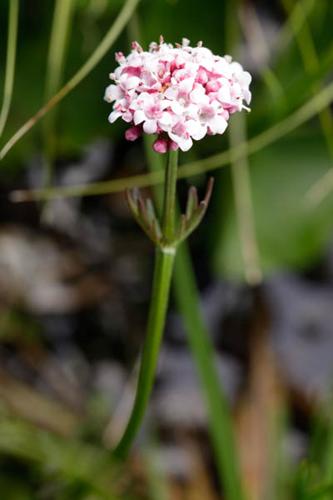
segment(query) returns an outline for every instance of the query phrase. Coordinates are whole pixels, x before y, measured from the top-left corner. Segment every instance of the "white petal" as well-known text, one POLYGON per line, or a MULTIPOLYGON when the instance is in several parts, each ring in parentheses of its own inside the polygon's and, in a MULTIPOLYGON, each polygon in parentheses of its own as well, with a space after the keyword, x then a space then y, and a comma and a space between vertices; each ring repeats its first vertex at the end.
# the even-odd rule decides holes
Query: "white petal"
POLYGON ((245 102, 248 104, 250 104, 252 96, 251 91, 250 92, 247 88, 246 90, 243 90, 243 94, 245 102))
POLYGON ((126 112, 122 114, 122 118, 125 122, 129 123, 133 120, 133 116, 131 112, 128 110, 126 110, 126 112))
POLYGON ((176 134, 169 132, 169 137, 179 146, 182 151, 187 151, 192 147, 193 143, 192 139, 190 138, 187 139, 176 134))
POLYGON ((167 99, 171 99, 172 100, 177 98, 178 94, 178 90, 174 87, 170 87, 165 90, 164 95, 167 99))
POLYGON ((231 93, 233 97, 241 97, 242 95, 242 89, 239 83, 235 82, 232 87, 231 93))
POLYGON ((143 122, 146 118, 146 117, 145 113, 141 110, 136 110, 134 113, 134 115, 133 120, 135 125, 137 125, 143 122))
POLYGON ((227 86, 223 86, 219 89, 218 94, 218 99, 223 103, 228 103, 226 104, 232 103, 232 99, 230 93, 230 88, 227 86))
POLYGON ((161 99, 157 102, 159 102, 159 105, 162 110, 164 110, 170 106, 170 101, 166 99, 161 99))
POLYGON ((161 129, 165 131, 168 131, 173 124, 173 121, 171 116, 170 113, 166 112, 164 112, 161 117, 161 118, 158 119, 158 123, 161 129))
POLYGON ((226 129, 228 125, 228 122, 221 116, 217 115, 212 119, 210 120, 208 124, 213 134, 223 134, 226 129))
POLYGON ((190 98, 192 103, 197 104, 208 104, 209 102, 209 98, 205 93, 205 91, 203 87, 200 86, 196 88, 190 93, 190 98))
POLYGON ((112 111, 109 116, 108 119, 110 123, 111 123, 115 122, 118 118, 122 116, 122 113, 118 111, 112 111))
POLYGON ((178 144, 181 150, 185 152, 189 150, 192 147, 193 143, 192 139, 190 138, 186 139, 181 137, 178 143, 178 144))
POLYGON ((243 71, 243 72, 240 79, 242 86, 246 86, 250 85, 251 81, 252 81, 252 77, 250 73, 246 71, 243 71))
POLYGON ((111 84, 106 88, 105 93, 104 99, 108 102, 112 102, 114 100, 121 98, 123 94, 121 90, 117 85, 111 84))
POLYGON ((199 122, 194 120, 190 120, 186 122, 186 129, 188 133, 192 138, 196 140, 200 140, 205 136, 207 131, 207 127, 199 122))
POLYGON ((156 120, 146 120, 143 125, 143 129, 145 133, 149 134, 153 134, 156 133, 157 129, 157 124, 156 120))
POLYGON ((200 109, 200 108, 198 105, 194 104, 190 103, 192 104, 187 105, 186 110, 186 116, 195 120, 197 120, 199 115, 200 109))
POLYGON ((133 89, 137 87, 138 86, 140 82, 140 78, 139 78, 135 76, 130 76, 129 78, 126 74, 126 78, 121 77, 121 82, 123 87, 127 90, 133 89))
POLYGON ((213 69, 214 72, 223 76, 227 78, 231 77, 232 73, 230 65, 226 59, 224 58, 219 58, 219 60, 214 64, 213 69))
POLYGON ((179 102, 175 101, 170 101, 170 105, 171 109, 176 115, 180 115, 182 114, 184 109, 179 102))
POLYGON ((240 63, 233 61, 230 66, 234 74, 237 75, 237 76, 242 74, 244 70, 240 63))
POLYGON ((186 78, 178 83, 178 87, 180 91, 181 92, 188 93, 192 90, 194 83, 194 78, 192 77, 188 78, 186 78))

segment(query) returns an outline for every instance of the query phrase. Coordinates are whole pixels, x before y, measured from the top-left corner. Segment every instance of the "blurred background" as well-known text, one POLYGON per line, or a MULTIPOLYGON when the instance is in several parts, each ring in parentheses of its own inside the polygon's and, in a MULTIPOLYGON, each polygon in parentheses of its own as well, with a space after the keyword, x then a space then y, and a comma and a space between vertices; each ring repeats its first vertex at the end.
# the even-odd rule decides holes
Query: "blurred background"
POLYGON ((184 499, 193 500, 304 500, 333 498, 333 120, 332 116, 333 8, 331 0, 204 0, 9 0, 0 2, 0 89, 5 89, 0 121, 1 148, 94 54, 98 54, 71 91, 2 157, 0 174, 0 498, 6 500, 184 499), (201 141, 180 158, 179 201, 183 207, 189 185, 195 184, 202 193, 209 176, 216 178, 213 197, 203 224, 191 237, 183 260, 178 264, 155 388, 142 429, 126 465, 112 464, 110 451, 126 420, 135 386, 133 382, 144 335, 151 288, 153 247, 133 221, 124 198, 124 189, 133 185, 132 176, 137 176, 147 195, 152 193, 150 170, 161 161, 144 142, 126 143, 123 123, 108 124, 109 105, 102 100, 110 72, 115 68, 114 51, 128 53, 131 40, 138 40, 145 48, 162 34, 167 42, 176 43, 186 36, 194 45, 200 40, 216 54, 230 54, 253 74, 251 112, 231 117, 228 133, 201 141), (195 335, 201 335, 213 346, 222 407, 219 443, 212 429, 210 408, 195 350, 195 335), (103 58, 100 43, 112 26, 119 27, 106 41, 107 49, 103 58), (236 475, 228 456, 239 472, 237 487, 229 486, 236 475), (79 186, 75 191, 57 188, 79 186))

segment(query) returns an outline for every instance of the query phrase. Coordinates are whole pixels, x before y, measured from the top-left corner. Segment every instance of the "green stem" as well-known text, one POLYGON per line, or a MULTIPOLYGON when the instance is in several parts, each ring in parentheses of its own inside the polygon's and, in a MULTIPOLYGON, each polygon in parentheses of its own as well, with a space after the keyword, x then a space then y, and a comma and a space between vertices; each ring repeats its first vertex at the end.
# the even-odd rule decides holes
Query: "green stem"
MULTIPOLYGON (((68 43, 73 17, 75 10, 75 0, 56 0, 54 9, 48 56, 46 77, 45 94, 46 100, 50 99, 60 88, 68 47, 68 43)), ((56 136, 57 114, 57 107, 46 117, 43 130, 44 138, 45 168, 43 185, 48 188, 52 182, 54 165, 53 165, 56 152, 56 136)))
MULTIPOLYGON (((183 319, 189 344, 195 363, 207 408, 208 423, 211 440, 216 460, 217 472, 221 486, 225 489, 228 500, 243 500, 243 495, 240 472, 237 454, 237 449, 234 437, 232 415, 221 384, 219 379, 214 350, 200 307, 200 299, 188 245, 186 241, 178 247, 173 276, 173 290, 177 307, 183 319)), ((153 152, 152 147, 153 142, 149 136, 145 136, 145 149, 149 169, 153 172, 163 170, 161 156, 153 152)), ((160 213, 163 205, 163 194, 159 186, 155 186, 154 192, 158 211, 160 213)))
MULTIPOLYGON (((244 157, 231 161, 231 172, 235 203, 236 215, 245 279, 248 284, 254 286, 262 281, 262 273, 256 233, 254 208, 252 198, 250 172, 248 159, 245 155, 244 157)), ((231 148, 235 148, 246 140, 246 123, 244 115, 240 114, 235 117, 229 128, 229 141, 231 148)), ((217 253, 221 252, 221 247, 224 243, 222 234, 217 249, 217 253)))
POLYGON ((163 211, 163 222, 165 245, 156 249, 155 265, 152 291, 146 338, 144 344, 134 404, 130 417, 122 437, 113 452, 113 456, 117 459, 125 459, 128 453, 142 421, 152 388, 157 364, 159 351, 165 324, 173 268, 176 252, 176 248, 172 241, 174 229, 177 173, 177 156, 174 152, 170 152, 165 177, 163 211))
POLYGON ((163 215, 163 231, 166 242, 172 241, 174 234, 175 217, 176 205, 176 187, 177 177, 178 155, 178 151, 170 151, 168 159, 168 166, 166 171, 165 184, 164 194, 163 215))
POLYGON ((13 92, 16 56, 17 38, 18 24, 19 10, 19 0, 9 0, 8 34, 7 51, 4 91, 4 97, 2 107, 0 114, 0 138, 6 123, 10 108, 13 92))

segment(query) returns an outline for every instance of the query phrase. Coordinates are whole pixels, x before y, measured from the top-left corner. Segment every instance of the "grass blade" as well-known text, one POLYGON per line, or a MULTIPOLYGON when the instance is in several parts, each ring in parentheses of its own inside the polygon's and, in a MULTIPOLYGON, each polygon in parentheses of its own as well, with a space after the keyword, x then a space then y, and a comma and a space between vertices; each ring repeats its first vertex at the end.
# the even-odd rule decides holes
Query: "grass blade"
POLYGON ((216 366, 214 350, 201 314, 199 297, 192 268, 188 247, 182 244, 178 251, 175 264, 174 283, 174 291, 178 307, 184 321, 188 340, 197 369, 207 407, 211 440, 214 451, 219 478, 223 484, 227 500, 243 500, 243 495, 232 420, 229 407, 219 382, 216 366))
MULTIPOLYGON (((53 17, 48 56, 45 92, 46 100, 56 93, 59 89, 62 79, 69 34, 75 6, 75 0, 56 0, 53 17)), ((46 162, 45 175, 45 187, 51 183, 53 167, 53 162, 55 150, 55 140, 56 110, 54 109, 48 116, 44 124, 44 134, 46 162)))
POLYGON ((46 83, 46 97, 49 98, 57 91, 61 83, 64 66, 64 59, 66 52, 66 48, 71 24, 72 16, 74 12, 75 0, 56 0, 53 17, 48 56, 46 83))
POLYGON ((316 0, 304 0, 302 6, 298 0, 290 11, 290 12, 287 20, 279 32, 276 40, 275 49, 278 53, 283 54, 290 42, 293 37, 298 35, 306 21, 307 16, 309 16, 312 10, 316 4, 316 0))
MULTIPOLYGON (((243 158, 233 159, 231 166, 231 171, 236 211, 237 222, 244 268, 244 273, 245 279, 249 285, 255 285, 261 282, 262 278, 262 273, 256 235, 254 215, 251 191, 249 167, 247 158, 244 154, 243 158)), ((245 119, 244 115, 240 114, 234 117, 229 127, 229 142, 232 149, 235 149, 245 141, 245 119)))
MULTIPOLYGON (((323 477, 325 481, 325 484, 333 484, 333 419, 331 415, 331 411, 327 412, 328 425, 326 441, 324 452, 323 469, 323 477)), ((326 494, 328 495, 323 496, 323 499, 328 500, 332 499, 331 494, 326 494)), ((328 407, 331 410, 332 402, 330 399, 330 403, 328 407)))
POLYGON ((110 464, 107 452, 102 449, 75 439, 70 440, 61 438, 51 433, 28 424, 22 420, 0 416, 0 453, 14 457, 20 460, 33 463, 50 482, 50 470, 55 480, 59 480, 65 484, 85 484, 96 499, 107 500, 117 500, 112 491, 117 477, 117 470, 115 464, 110 464))
POLYGON ((115 21, 98 46, 88 59, 69 81, 61 88, 59 92, 52 97, 43 107, 38 110, 36 114, 20 127, 17 131, 8 141, 3 147, 0 152, 0 160, 2 160, 14 145, 42 118, 76 87, 95 67, 104 56, 125 27, 132 15, 140 0, 127 0, 115 21))
MULTIPOLYGON (((320 67, 320 62, 312 36, 306 13, 306 0, 299 0, 298 7, 301 15, 304 19, 302 29, 297 30, 297 19, 291 19, 290 27, 298 45, 305 71, 310 76, 319 71, 320 67)), ((328 151, 333 161, 333 144, 332 140, 333 134, 333 119, 331 111, 328 107, 324 107, 318 114, 321 127, 328 151)), ((327 174, 320 178, 309 191, 308 196, 311 200, 313 204, 318 204, 329 194, 332 188, 331 183, 327 181, 327 174)), ((290 16, 293 6, 291 0, 281 0, 287 14, 290 16)), ((322 86, 320 81, 313 85, 313 94, 316 95, 322 86)), ((333 169, 331 166, 332 172, 333 176, 333 169)))
POLYGON ((241 6, 239 14, 241 27, 252 57, 258 68, 259 73, 267 87, 271 95, 274 100, 281 97, 285 105, 286 104, 285 100, 286 98, 284 89, 277 76, 270 67, 268 61, 272 61, 272 55, 270 51, 268 42, 260 20, 255 7, 251 3, 241 6))
POLYGON ((13 91, 15 71, 16 54, 17 44, 18 19, 19 17, 19 0, 9 0, 8 35, 7 45, 6 66, 5 73, 4 94, 2 106, 0 114, 0 137, 1 137, 6 124, 11 104, 13 91))

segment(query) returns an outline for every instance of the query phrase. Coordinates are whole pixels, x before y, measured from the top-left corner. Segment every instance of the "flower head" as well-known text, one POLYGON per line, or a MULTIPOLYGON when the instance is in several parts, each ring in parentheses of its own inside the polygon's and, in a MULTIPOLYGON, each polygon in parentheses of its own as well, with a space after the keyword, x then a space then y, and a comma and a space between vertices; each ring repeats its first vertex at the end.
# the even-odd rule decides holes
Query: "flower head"
POLYGON ((199 140, 207 135, 223 134, 227 127, 230 114, 243 109, 248 109, 244 103, 249 104, 251 100, 251 93, 249 87, 251 76, 239 63, 232 61, 230 56, 221 57, 214 54, 200 43, 195 47, 190 47, 188 39, 183 39, 182 44, 174 46, 165 43, 161 37, 160 43, 151 43, 148 51, 144 51, 137 42, 132 42, 132 52, 126 57, 120 52, 115 55, 118 66, 110 76, 114 83, 108 86, 105 92, 105 100, 113 104, 113 110, 108 119, 112 123, 120 117, 131 126, 124 134, 128 140, 135 140, 142 132, 158 135, 153 150, 162 153, 172 149, 190 150, 194 140, 199 140))

